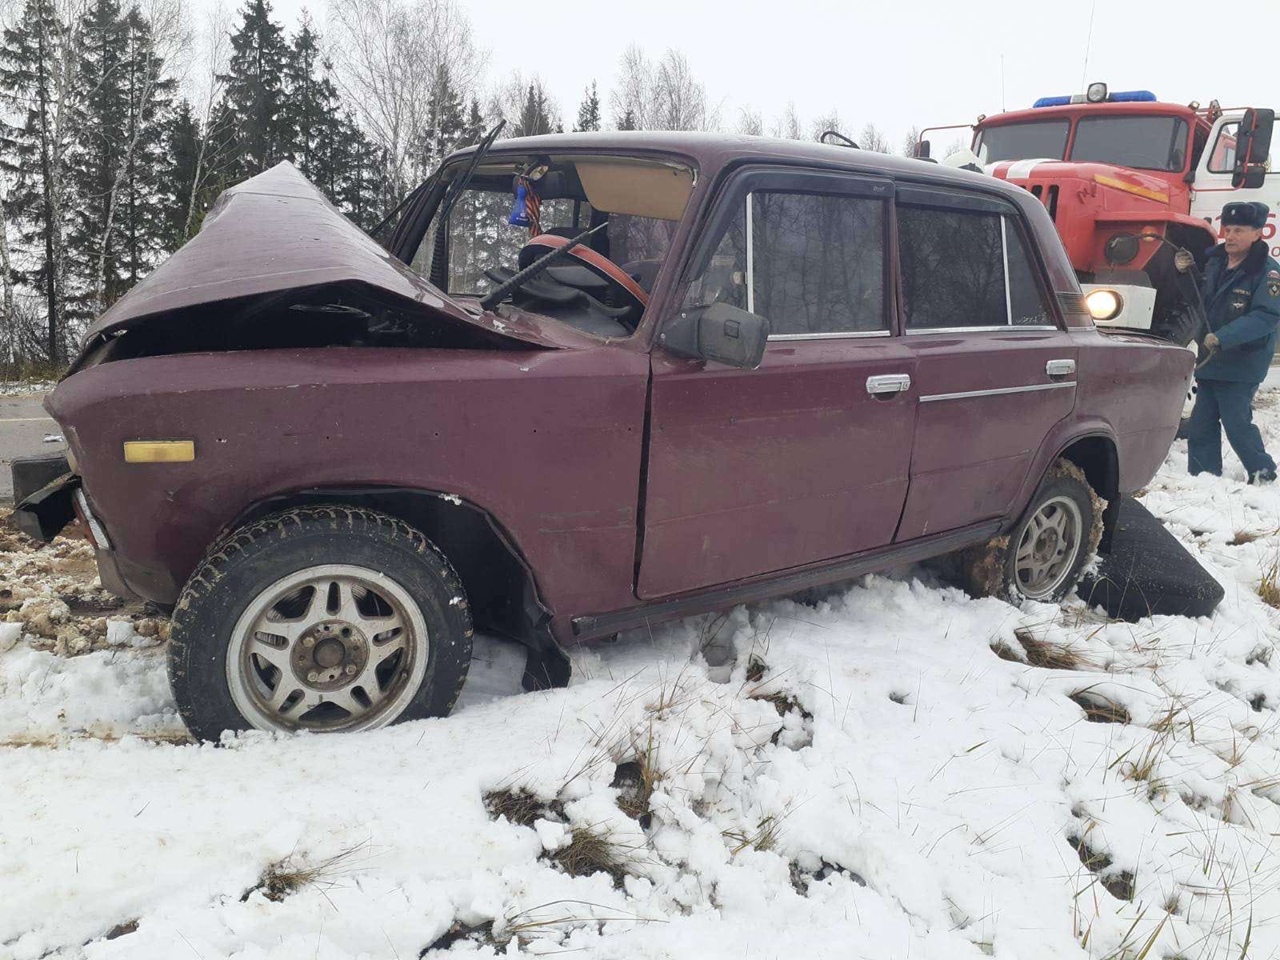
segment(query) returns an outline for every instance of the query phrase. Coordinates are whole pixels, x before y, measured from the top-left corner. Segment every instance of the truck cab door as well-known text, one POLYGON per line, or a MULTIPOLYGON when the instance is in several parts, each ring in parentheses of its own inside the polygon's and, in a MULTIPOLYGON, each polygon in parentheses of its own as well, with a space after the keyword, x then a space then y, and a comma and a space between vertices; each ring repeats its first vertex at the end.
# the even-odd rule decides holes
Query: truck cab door
POLYGON ((1237 110, 1220 117, 1214 124, 1195 171, 1191 204, 1191 215, 1212 223, 1216 232, 1220 233, 1221 210, 1226 203, 1237 201, 1260 201, 1269 205, 1272 210, 1262 238, 1270 244, 1272 256, 1280 255, 1280 241, 1277 237, 1277 217, 1280 212, 1280 171, 1274 166, 1278 151, 1272 145, 1269 170, 1258 187, 1234 186, 1239 149, 1239 132, 1243 114, 1237 110))

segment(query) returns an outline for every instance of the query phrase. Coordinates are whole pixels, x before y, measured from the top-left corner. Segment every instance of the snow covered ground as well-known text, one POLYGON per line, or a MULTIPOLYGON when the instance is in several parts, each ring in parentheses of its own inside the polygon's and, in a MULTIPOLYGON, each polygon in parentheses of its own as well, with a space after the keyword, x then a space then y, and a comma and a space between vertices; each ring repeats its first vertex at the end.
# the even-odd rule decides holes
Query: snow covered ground
MULTIPOLYGON (((1280 564, 1280 489, 1245 487, 1238 462, 1227 479, 1187 478, 1181 442, 1143 498, 1228 589, 1214 619, 1157 618, 1137 625, 1113 623, 1075 600, 1058 607, 970 599, 918 569, 867 578, 806 606, 789 600, 691 620, 578 653, 569 689, 519 695, 520 652, 496 640, 480 643, 462 705, 452 718, 344 737, 242 735, 217 748, 187 743, 163 677, 164 622, 139 607, 119 607, 93 586, 88 547, 66 539, 42 551, 0 532, 0 698, 0 958, 399 958, 563 953, 615 958, 1130 958, 1270 958, 1280 952, 1280 616, 1256 592, 1280 564)), ((1259 394, 1259 416, 1273 451, 1280 450, 1280 388, 1259 394)))

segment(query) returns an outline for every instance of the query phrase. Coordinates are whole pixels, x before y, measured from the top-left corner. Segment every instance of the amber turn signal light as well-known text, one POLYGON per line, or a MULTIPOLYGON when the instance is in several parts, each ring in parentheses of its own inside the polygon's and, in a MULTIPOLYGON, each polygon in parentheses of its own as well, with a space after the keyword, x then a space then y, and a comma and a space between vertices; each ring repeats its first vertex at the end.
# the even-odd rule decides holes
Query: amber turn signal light
POLYGON ((194 440, 136 440, 123 442, 124 458, 126 463, 172 463, 193 461, 195 457, 194 440))

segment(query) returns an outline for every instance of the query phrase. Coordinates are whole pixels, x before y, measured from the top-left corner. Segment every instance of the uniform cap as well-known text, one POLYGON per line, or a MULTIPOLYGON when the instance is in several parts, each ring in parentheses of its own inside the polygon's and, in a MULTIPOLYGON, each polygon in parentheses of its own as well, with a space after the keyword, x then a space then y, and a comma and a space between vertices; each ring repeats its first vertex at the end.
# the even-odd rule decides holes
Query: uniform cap
POLYGON ((1254 201, 1234 201, 1226 204, 1223 208, 1221 218, 1222 226, 1237 225, 1260 229, 1265 226, 1270 212, 1269 206, 1265 203, 1254 201))

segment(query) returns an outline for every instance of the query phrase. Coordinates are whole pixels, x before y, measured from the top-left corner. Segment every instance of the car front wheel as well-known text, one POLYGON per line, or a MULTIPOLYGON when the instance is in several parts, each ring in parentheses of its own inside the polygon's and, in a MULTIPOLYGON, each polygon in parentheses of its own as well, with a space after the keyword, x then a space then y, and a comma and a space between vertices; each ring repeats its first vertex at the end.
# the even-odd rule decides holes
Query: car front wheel
POLYGON ((420 532, 392 517, 372 511, 335 506, 302 508, 274 515, 242 528, 220 542, 192 575, 175 609, 169 660, 171 686, 182 717, 195 737, 214 740, 225 730, 344 732, 373 729, 405 719, 447 715, 459 694, 469 666, 472 626, 462 585, 446 559, 420 532))

